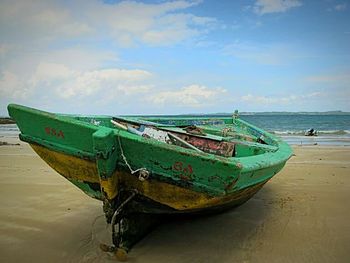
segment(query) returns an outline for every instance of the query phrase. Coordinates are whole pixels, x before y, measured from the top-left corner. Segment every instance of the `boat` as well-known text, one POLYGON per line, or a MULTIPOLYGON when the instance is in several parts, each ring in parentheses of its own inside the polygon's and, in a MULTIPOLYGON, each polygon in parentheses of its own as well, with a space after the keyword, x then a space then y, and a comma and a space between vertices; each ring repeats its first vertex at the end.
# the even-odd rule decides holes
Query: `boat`
POLYGON ((102 201, 103 207, 107 222, 112 226, 112 245, 100 245, 103 250, 116 253, 119 258, 123 258, 136 242, 144 236, 154 224, 154 219, 162 215, 210 213, 222 211, 242 204, 250 198, 268 181, 282 169, 292 154, 290 146, 279 138, 241 119, 236 111, 233 116, 219 117, 180 116, 86 116, 50 113, 20 105, 10 104, 8 108, 9 115, 14 119, 20 130, 20 139, 28 143, 41 158, 58 173, 91 197, 102 201))

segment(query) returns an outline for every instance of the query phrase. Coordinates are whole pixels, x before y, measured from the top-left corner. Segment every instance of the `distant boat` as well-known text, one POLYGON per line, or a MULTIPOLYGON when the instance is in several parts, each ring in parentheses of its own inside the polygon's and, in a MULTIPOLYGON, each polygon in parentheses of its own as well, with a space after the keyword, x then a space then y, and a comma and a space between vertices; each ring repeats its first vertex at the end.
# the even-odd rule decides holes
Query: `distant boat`
POLYGON ((28 142, 38 155, 56 171, 82 190, 88 195, 102 201, 107 222, 112 224, 112 233, 113 246, 101 246, 105 250, 115 252, 122 259, 128 250, 144 235, 152 224, 153 215, 215 212, 242 204, 250 198, 270 179, 281 170, 292 153, 290 146, 278 138, 240 119, 236 113, 233 117, 183 117, 179 116, 167 117, 123 117, 67 115, 50 113, 10 103, 8 107, 9 114, 16 122, 21 132, 19 136, 22 141, 28 142))

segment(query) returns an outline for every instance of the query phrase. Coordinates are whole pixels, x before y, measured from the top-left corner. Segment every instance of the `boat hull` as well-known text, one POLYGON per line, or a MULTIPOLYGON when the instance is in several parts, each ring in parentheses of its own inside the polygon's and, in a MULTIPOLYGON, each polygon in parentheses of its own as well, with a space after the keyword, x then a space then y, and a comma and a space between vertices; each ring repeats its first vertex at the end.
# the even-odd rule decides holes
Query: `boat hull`
MULTIPOLYGON (((204 213, 222 210, 242 204, 254 195, 268 180, 264 180, 245 188, 219 196, 213 196, 182 187, 172 184, 152 179, 141 181, 134 175, 124 170, 116 170, 111 177, 113 187, 109 187, 109 196, 115 196, 117 193, 117 188, 121 188, 125 190, 137 190, 139 197, 134 201, 139 203, 137 206, 138 212, 160 214, 179 213, 204 213)), ((103 201, 103 195, 101 192, 101 184, 98 173, 96 162, 55 151, 37 144, 31 143, 30 145, 34 150, 47 164, 64 177, 79 188, 86 194, 96 199, 103 201)), ((107 187, 102 190, 106 191, 107 187)))

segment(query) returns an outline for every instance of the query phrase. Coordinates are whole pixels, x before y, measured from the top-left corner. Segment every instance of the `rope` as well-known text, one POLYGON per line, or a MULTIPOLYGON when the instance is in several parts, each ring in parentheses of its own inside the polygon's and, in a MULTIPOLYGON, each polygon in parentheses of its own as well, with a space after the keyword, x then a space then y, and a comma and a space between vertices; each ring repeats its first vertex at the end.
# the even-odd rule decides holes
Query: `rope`
MULTIPOLYGON (((132 168, 128 162, 124 154, 124 152, 122 148, 119 132, 121 131, 119 129, 118 131, 118 137, 117 135, 120 150, 121 154, 122 157, 124 162, 127 166, 129 169, 131 173, 132 174, 136 174, 134 173, 140 172, 140 175, 141 176, 141 174, 148 174, 148 172, 146 168, 144 167, 134 170, 132 168)), ((143 177, 145 175, 142 175, 143 177)), ((140 178, 139 176, 140 181, 141 180, 140 178)), ((146 179, 148 178, 143 178, 146 179)))
MULTIPOLYGON (((91 241, 97 240, 99 243, 103 243, 97 236, 95 233, 95 225, 98 219, 105 216, 104 214, 97 216, 93 221, 91 227, 91 241)), ((112 231, 108 231, 108 225, 106 225, 105 231, 106 229, 109 233, 110 232, 112 231)))

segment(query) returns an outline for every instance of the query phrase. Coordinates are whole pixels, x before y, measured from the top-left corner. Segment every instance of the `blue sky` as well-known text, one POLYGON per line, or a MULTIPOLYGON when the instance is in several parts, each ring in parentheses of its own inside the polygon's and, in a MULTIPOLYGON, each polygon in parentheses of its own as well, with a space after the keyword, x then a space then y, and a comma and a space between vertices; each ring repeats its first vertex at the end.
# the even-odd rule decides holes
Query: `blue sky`
POLYGON ((350 2, 338 0, 305 1, 301 0, 203 1, 184 0, 180 1, 31 1, 12 1, 0 0, 0 115, 6 115, 6 104, 13 102, 55 112, 89 114, 170 114, 231 112, 235 109, 242 111, 320 111, 337 110, 350 111, 350 2))

